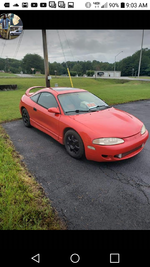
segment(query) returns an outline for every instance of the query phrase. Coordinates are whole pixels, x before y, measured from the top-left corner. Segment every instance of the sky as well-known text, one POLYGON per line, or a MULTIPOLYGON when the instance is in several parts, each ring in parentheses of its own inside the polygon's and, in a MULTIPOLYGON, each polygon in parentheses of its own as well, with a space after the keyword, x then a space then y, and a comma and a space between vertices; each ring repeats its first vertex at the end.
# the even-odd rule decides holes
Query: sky
MULTIPOLYGON (((116 56, 116 61, 119 61, 135 53, 136 51, 141 49, 142 30, 47 30, 47 41, 49 62, 51 63, 55 61, 60 63, 66 61, 91 61, 96 60, 104 62, 114 63, 116 56)), ((17 38, 12 40, 8 40, 0 39, 0 57, 5 58, 13 58, 21 60, 28 53, 34 54, 38 54, 43 57, 42 30, 23 30, 23 33, 17 38)), ((150 30, 144 30, 144 37, 143 48, 150 48, 150 30)))

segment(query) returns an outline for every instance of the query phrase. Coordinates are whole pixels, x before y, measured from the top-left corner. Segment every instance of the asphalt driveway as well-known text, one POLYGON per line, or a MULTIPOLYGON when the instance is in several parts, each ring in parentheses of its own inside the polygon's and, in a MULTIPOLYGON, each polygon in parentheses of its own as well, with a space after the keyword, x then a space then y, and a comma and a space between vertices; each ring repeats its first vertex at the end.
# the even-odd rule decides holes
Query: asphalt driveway
MULTIPOLYGON (((76 160, 70 157, 66 152, 63 146, 47 135, 34 128, 28 128, 24 127, 22 120, 19 120, 3 124, 3 126, 13 142, 16 149, 24 158, 24 160, 30 172, 35 176, 37 180, 43 187, 53 206, 58 212, 60 217, 65 220, 68 229, 150 229, 150 139, 148 139, 145 147, 141 153, 133 158, 124 161, 108 163, 99 163, 85 160, 76 160)), ((118 108, 127 111, 142 120, 150 133, 150 100, 145 101, 139 101, 115 106, 118 108)))

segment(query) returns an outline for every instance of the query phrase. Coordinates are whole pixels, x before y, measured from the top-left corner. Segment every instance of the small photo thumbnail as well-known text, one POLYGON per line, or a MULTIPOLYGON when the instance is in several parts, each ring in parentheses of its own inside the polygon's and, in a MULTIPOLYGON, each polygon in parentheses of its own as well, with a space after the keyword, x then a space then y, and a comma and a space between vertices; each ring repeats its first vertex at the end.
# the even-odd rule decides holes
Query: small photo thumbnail
POLYGON ((19 16, 13 13, 5 13, 0 15, 0 38, 7 39, 7 40, 11 40, 17 38, 22 33, 23 29, 23 25, 22 21, 19 16))

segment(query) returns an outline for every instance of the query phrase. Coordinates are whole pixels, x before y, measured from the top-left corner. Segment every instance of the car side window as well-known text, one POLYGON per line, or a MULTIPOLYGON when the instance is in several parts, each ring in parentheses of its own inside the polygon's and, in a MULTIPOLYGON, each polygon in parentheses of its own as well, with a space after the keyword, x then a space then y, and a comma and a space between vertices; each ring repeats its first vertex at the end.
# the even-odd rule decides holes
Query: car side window
POLYGON ((31 96, 31 99, 35 102, 37 102, 38 98, 40 94, 39 93, 33 96, 31 96))
POLYGON ((55 98, 51 93, 44 92, 42 93, 41 93, 39 98, 38 100, 38 104, 42 106, 47 109, 52 107, 56 107, 58 106, 57 102, 55 98))

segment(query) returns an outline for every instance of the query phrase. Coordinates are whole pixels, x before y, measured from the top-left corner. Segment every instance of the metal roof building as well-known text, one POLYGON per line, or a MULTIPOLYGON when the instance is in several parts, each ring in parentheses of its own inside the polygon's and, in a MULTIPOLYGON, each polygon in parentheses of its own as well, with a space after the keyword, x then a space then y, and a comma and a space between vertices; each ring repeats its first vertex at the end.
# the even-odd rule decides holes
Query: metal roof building
POLYGON ((105 77, 120 77, 121 75, 121 71, 95 71, 94 75, 96 78, 105 77))

